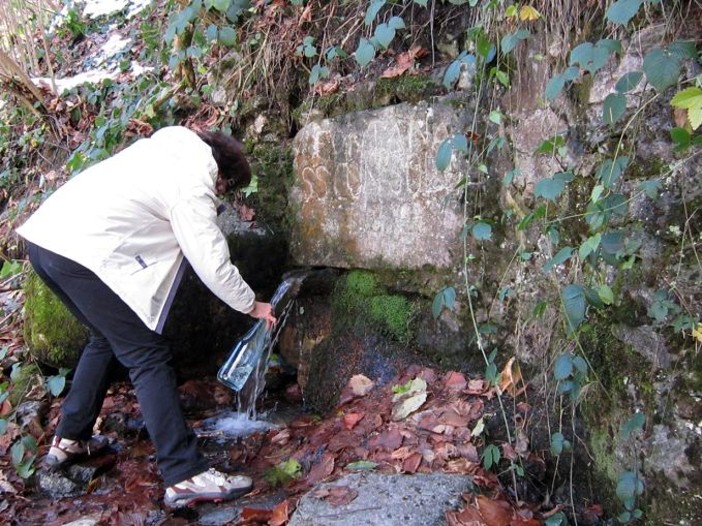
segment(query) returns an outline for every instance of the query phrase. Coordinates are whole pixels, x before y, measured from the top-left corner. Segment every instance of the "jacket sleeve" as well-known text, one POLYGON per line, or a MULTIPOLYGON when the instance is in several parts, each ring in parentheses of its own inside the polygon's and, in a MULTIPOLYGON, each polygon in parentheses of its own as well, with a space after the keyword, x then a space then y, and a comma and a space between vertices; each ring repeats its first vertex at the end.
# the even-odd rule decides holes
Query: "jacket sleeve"
POLYGON ((250 313, 254 306, 255 294, 241 276, 238 270, 231 262, 229 249, 225 237, 216 223, 216 212, 212 198, 206 194, 180 199, 170 210, 170 220, 173 231, 184 255, 202 282, 219 298, 232 308, 243 313, 250 313))

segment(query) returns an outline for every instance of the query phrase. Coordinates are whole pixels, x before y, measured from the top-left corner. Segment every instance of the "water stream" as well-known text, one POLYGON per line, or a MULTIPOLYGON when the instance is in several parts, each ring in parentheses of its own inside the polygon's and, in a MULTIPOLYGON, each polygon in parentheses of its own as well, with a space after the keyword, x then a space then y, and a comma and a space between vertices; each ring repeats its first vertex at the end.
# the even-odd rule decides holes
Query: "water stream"
POLYGON ((303 271, 286 275, 272 297, 271 302, 277 321, 276 325, 269 329, 264 320, 258 320, 233 348, 228 358, 220 369, 217 376, 218 380, 237 393, 237 412, 220 415, 210 426, 228 436, 240 436, 267 429, 276 425, 258 420, 257 401, 265 387, 265 376, 271 354, 286 323, 302 284, 308 273, 303 271))

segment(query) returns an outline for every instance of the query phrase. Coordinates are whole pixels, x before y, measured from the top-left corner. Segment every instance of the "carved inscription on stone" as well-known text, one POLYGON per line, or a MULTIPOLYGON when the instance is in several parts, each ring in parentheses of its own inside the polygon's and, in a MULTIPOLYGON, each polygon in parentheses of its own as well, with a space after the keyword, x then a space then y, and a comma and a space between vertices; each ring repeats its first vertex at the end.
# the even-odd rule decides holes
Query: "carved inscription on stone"
POLYGON ((382 266, 417 268, 426 265, 446 267, 455 262, 452 255, 458 247, 458 236, 462 226, 462 216, 455 187, 465 166, 458 160, 453 161, 449 170, 440 173, 435 166, 435 153, 443 140, 460 129, 460 117, 454 109, 444 104, 425 106, 402 105, 309 124, 295 138, 295 184, 289 197, 296 215, 293 231, 292 254, 302 264, 373 268, 382 266))

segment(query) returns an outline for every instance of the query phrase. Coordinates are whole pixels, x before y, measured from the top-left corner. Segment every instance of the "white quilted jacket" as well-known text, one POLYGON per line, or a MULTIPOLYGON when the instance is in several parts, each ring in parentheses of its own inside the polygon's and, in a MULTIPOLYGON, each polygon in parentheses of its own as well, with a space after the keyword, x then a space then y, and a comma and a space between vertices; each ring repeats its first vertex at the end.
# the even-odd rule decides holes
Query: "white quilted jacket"
POLYGON ((112 157, 78 174, 57 190, 16 232, 35 244, 77 262, 91 270, 129 305, 150 329, 161 332, 184 256, 206 286, 233 309, 247 313, 254 307, 254 294, 231 262, 227 243, 216 223, 216 200, 214 190, 218 170, 210 148, 194 132, 182 127, 168 127, 155 132, 151 138, 141 140, 112 157))

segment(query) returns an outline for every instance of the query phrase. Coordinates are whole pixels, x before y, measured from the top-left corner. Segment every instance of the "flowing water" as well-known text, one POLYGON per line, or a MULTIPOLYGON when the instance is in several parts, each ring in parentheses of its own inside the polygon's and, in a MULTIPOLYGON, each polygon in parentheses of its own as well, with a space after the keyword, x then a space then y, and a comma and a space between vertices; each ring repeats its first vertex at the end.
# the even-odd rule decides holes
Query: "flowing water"
POLYGON ((265 388, 265 376, 271 353, 286 322, 307 273, 295 273, 285 277, 274 293, 271 301, 277 320, 276 326, 268 329, 264 320, 259 320, 234 347, 228 358, 218 373, 218 380, 229 387, 237 393, 237 416, 229 415, 223 417, 229 420, 224 424, 237 437, 244 427, 252 428, 250 432, 258 432, 256 401, 265 388))

